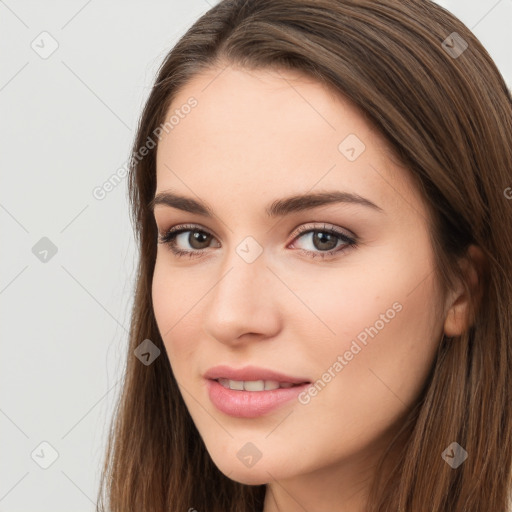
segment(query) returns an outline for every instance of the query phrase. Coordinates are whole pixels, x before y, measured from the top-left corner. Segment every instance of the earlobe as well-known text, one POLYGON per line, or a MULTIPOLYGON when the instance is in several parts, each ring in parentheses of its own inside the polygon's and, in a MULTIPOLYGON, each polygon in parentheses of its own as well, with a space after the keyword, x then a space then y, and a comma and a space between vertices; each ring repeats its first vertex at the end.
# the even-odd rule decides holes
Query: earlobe
POLYGON ((458 304, 454 304, 450 309, 445 320, 444 328, 444 332, 446 337, 451 338, 461 335, 467 329, 469 325, 468 318, 468 311, 467 302, 458 304))
POLYGON ((450 299, 451 303, 447 312, 444 325, 444 332, 447 337, 459 336, 473 325, 475 319, 471 314, 471 304, 477 310, 482 300, 486 265, 486 258, 481 248, 475 245, 471 245, 468 249, 466 257, 462 259, 460 263, 469 289, 469 296, 463 284, 459 283, 457 290, 453 292, 450 299))

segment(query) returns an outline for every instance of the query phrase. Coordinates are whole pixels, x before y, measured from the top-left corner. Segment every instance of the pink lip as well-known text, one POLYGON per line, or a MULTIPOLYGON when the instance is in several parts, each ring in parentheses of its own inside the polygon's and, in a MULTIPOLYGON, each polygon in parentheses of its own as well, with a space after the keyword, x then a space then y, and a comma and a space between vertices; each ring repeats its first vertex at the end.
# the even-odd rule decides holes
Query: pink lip
POLYGON ((312 383, 305 378, 286 375, 272 370, 251 366, 246 366, 240 369, 232 368, 226 365, 221 365, 209 369, 203 376, 206 380, 209 398, 218 410, 231 416, 243 418, 253 418, 265 414, 295 398, 312 383), (221 378, 240 381, 272 380, 281 383, 291 383, 297 385, 293 387, 251 392, 227 389, 215 380, 221 378))
POLYGON ((204 378, 214 380, 221 378, 240 381, 272 380, 281 383, 290 383, 295 384, 310 383, 309 379, 305 378, 289 376, 278 372, 250 365, 240 369, 232 368, 226 365, 221 365, 210 368, 204 375, 204 378))
POLYGON ((311 383, 306 383, 288 388, 280 388, 272 390, 258 391, 252 392, 227 389, 215 380, 206 379, 208 395, 211 401, 219 411, 231 416, 242 418, 254 418, 265 414, 283 405, 296 397, 308 387, 311 383))

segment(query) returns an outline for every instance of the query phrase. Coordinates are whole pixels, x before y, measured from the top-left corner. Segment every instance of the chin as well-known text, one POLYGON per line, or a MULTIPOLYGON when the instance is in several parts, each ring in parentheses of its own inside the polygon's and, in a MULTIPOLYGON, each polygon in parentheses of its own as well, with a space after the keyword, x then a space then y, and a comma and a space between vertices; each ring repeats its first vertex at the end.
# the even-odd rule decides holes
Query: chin
POLYGON ((268 484, 271 479, 269 474, 263 471, 263 472, 254 473, 252 468, 248 468, 245 470, 239 470, 228 472, 228 474, 224 473, 228 478, 241 484, 257 486, 258 485, 268 484))
POLYGON ((224 464, 217 464, 215 460, 214 462, 219 470, 229 479, 245 485, 260 485, 267 484, 273 479, 271 474, 275 476, 272 470, 270 470, 270 474, 266 471, 267 467, 260 461, 252 467, 245 467, 242 462, 240 462, 237 458, 235 463, 231 462, 224 464))

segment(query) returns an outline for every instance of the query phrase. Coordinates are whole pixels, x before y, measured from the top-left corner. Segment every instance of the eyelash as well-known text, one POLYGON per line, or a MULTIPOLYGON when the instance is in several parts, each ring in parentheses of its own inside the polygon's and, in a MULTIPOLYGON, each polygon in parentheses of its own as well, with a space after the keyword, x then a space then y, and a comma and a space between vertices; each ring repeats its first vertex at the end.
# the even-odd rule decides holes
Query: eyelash
MULTIPOLYGON (((334 228, 326 228, 325 223, 323 228, 313 228, 306 226, 301 226, 292 240, 294 241, 301 236, 310 233, 325 233, 334 235, 341 241, 345 243, 342 249, 338 247, 332 250, 320 252, 316 251, 311 251, 304 249, 297 249, 302 253, 314 258, 318 257, 324 259, 334 255, 336 253, 344 251, 357 246, 357 238, 350 237, 334 228)), ((173 254, 178 258, 185 257, 193 258, 200 257, 207 249, 187 251, 176 248, 176 237, 180 234, 189 231, 193 231, 212 236, 208 231, 201 229, 196 225, 180 225, 171 228, 158 237, 158 242, 167 245, 173 254)))

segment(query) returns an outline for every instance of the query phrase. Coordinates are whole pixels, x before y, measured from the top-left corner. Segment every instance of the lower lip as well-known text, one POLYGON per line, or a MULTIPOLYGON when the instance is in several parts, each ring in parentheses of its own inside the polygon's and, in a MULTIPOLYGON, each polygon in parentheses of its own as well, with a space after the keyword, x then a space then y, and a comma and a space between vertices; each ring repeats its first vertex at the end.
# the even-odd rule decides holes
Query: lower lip
POLYGON ((311 384, 308 383, 288 388, 280 388, 272 390, 258 391, 242 391, 227 389, 215 380, 207 379, 208 394, 213 404, 222 412, 231 416, 243 418, 254 418, 265 414, 273 410, 295 398, 311 384))

